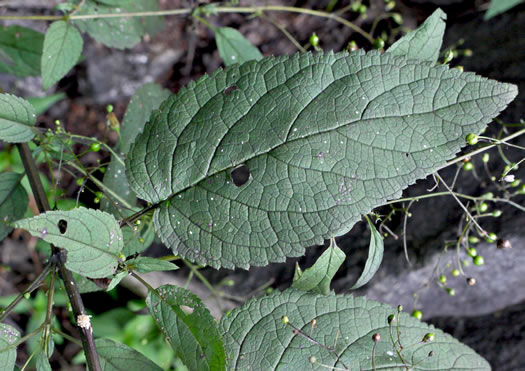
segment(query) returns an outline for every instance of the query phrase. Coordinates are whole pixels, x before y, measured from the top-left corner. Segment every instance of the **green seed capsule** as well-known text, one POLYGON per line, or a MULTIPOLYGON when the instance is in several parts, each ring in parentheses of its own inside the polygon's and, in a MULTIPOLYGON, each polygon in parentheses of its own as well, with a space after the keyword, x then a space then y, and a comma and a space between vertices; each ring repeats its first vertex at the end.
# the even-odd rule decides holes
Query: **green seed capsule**
POLYGON ((480 239, 478 237, 474 236, 469 236, 468 240, 470 244, 475 244, 480 242, 480 239))
POLYGON ((285 314, 281 319, 284 324, 288 324, 289 323, 289 319, 285 314))
POLYGON ((490 155, 487 153, 485 153, 484 155, 483 153, 482 160, 484 163, 488 163, 490 158, 490 155))
POLYGON ((451 271, 452 276, 456 277, 460 275, 460 271, 457 269, 455 269, 451 271))
POLYGON ((448 295, 453 296, 457 295, 456 294, 456 292, 454 288, 447 288, 447 291, 448 295))
POLYGON ((100 151, 101 147, 101 144, 96 142, 91 144, 90 149, 92 152, 96 152, 100 151))
POLYGON ((484 260, 482 256, 478 255, 473 258, 473 262, 475 266, 476 265, 479 266, 484 265, 484 260))
POLYGON ((520 185, 521 181, 520 179, 517 179, 513 181, 510 185, 512 187, 518 187, 520 185))
POLYGON ((309 39, 310 44, 314 47, 317 47, 319 44, 319 37, 315 34, 317 33, 312 33, 312 34, 309 39))
POLYGON ((367 12, 367 6, 363 4, 361 4, 358 9, 358 12, 361 14, 365 15, 367 12))
POLYGON ((76 183, 78 186, 82 186, 80 185, 84 184, 85 178, 81 177, 76 179, 76 183))
POLYGON ((374 41, 373 46, 376 49, 383 49, 385 45, 385 41, 382 39, 380 38, 378 38, 374 41))
POLYGON ((30 299, 31 294, 29 292, 25 292, 27 293, 24 293, 24 298, 26 299, 30 299))
POLYGON ((495 217, 500 217, 502 215, 502 211, 500 210, 495 210, 492 212, 492 216, 495 217))
POLYGON ((433 333, 429 333, 425 334, 425 335, 423 339, 423 342, 430 342, 434 341, 435 337, 435 334, 433 333))
POLYGON ((387 321, 389 325, 393 324, 395 321, 395 317, 392 313, 392 315, 390 315, 387 317, 387 321))
POLYGON ((524 193, 525 195, 525 184, 522 184, 518 191, 518 193, 523 195, 524 193))
POLYGON ((477 251, 476 249, 472 247, 473 248, 469 248, 467 253, 470 257, 474 257, 477 256, 477 251))
POLYGON ((447 279, 445 275, 441 274, 439 278, 439 281, 444 284, 446 283, 447 279))
POLYGON ((495 233, 491 232, 491 234, 490 232, 486 238, 485 238, 487 242, 492 243, 496 242, 497 240, 497 235, 495 233))
POLYGON ((422 312, 419 310, 414 310, 411 315, 413 317, 419 320, 423 319, 422 318, 422 312))
POLYGON ((396 24, 401 25, 403 24, 403 19, 401 14, 397 13, 393 13, 391 16, 393 20, 396 24))
POLYGON ((106 111, 109 113, 113 112, 114 107, 112 106, 114 105, 108 104, 106 107, 106 111))
POLYGON ((477 144, 478 142, 478 136, 476 134, 472 133, 471 133, 467 135, 466 140, 468 144, 473 145, 477 144))
POLYGON ((464 162, 463 169, 466 171, 472 171, 474 167, 473 163, 469 161, 465 163, 464 162))
POLYGON ((479 210, 480 212, 485 213, 488 209, 488 205, 484 202, 482 202, 479 206, 479 210))

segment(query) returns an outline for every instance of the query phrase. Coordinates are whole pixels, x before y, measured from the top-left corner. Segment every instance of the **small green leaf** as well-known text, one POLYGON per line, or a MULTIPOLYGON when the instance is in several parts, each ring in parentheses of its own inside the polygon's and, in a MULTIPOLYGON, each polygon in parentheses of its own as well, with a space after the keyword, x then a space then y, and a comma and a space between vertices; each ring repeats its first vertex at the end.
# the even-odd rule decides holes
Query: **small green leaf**
POLYGON ((99 357, 100 363, 102 370, 107 371, 162 371, 162 369, 145 356, 134 349, 124 344, 107 339, 101 338, 94 341, 99 357))
POLYGON ((411 59, 417 59, 434 63, 437 62, 442 43, 446 25, 445 21, 448 17, 439 7, 420 27, 415 30, 409 32, 390 47, 387 52, 397 55, 403 55, 411 59))
POLYGON ((81 55, 83 47, 83 40, 78 30, 71 23, 64 21, 55 21, 49 28, 46 33, 44 42, 41 69, 42 69, 42 81, 43 89, 46 90, 66 75, 69 71, 78 61, 81 55))
POLYGON ((22 26, 14 25, 6 27, 0 27, 0 50, 1 54, 0 61, 0 73, 5 73, 12 74, 19 77, 32 76, 38 76, 42 72, 40 67, 44 40, 44 35, 40 32, 22 26))
POLYGON ((522 3, 523 0, 492 0, 489 8, 485 14, 484 17, 485 20, 488 20, 499 14, 503 13, 517 5, 521 3, 522 3))
POLYGON ((140 273, 146 273, 156 271, 165 271, 174 270, 178 269, 178 266, 168 261, 149 257, 138 257, 125 262, 130 268, 135 270, 140 273))
MULTIPOLYGON (((110 18, 104 18, 80 20, 75 20, 74 22, 82 32, 87 32, 91 37, 107 46, 120 49, 131 48, 140 43, 141 39, 146 33, 153 34, 163 27, 163 21, 162 17, 112 17, 110 18)), ((152 11, 160 10, 159 9, 157 0, 143 0, 139 1, 127 0, 105 2, 106 4, 111 3, 111 6, 98 3, 92 0, 87 0, 79 9, 75 15, 115 14, 131 12, 152 11)))
POLYGON ((384 248, 383 239, 381 235, 377 230, 374 225, 369 218, 366 218, 370 228, 371 232, 371 236, 370 240, 368 257, 363 271, 360 276, 356 283, 350 289, 355 289, 359 288, 363 286, 371 280, 379 268, 381 264, 383 258, 383 254, 384 248))
POLYGON ((16 227, 25 229, 35 236, 66 250, 67 254, 66 267, 73 272, 92 278, 102 278, 110 276, 115 273, 123 243, 122 234, 118 223, 111 214, 92 209, 80 208, 69 211, 50 211, 32 218, 21 220, 15 223, 16 227))
POLYGON ((53 94, 42 97, 30 97, 26 98, 27 100, 34 108, 37 116, 44 113, 53 105, 67 96, 63 93, 56 93, 58 94, 53 94))
POLYGON ((198 297, 185 289, 170 285, 165 285, 158 288, 155 293, 149 292, 146 302, 150 313, 155 319, 170 344, 176 352, 178 356, 190 370, 225 370, 226 366, 224 347, 215 321, 208 310, 198 297))
POLYGON ((35 131, 34 127, 36 120, 36 114, 32 105, 27 101, 21 98, 7 94, 0 94, 0 140, 1 140, 11 143, 20 143, 30 141, 35 135, 35 131))
MULTIPOLYGON (((153 110, 158 108, 163 101, 170 95, 170 92, 157 84, 147 83, 137 90, 131 99, 126 110, 122 124, 120 141, 115 151, 124 155, 128 152, 136 136, 141 133, 153 110)), ((104 176, 103 182, 106 186, 115 191, 127 202, 133 207, 136 205, 136 196, 130 189, 123 164, 112 156, 111 161, 104 176)), ((107 199, 103 199, 101 203, 101 209, 115 215, 119 215, 114 205, 107 199)))
POLYGON ((13 327, 3 323, 0 323, 0 363, 1 367, 5 370, 12 370, 14 369, 17 356, 17 352, 16 348, 13 348, 6 350, 6 348, 18 341, 20 339, 20 335, 18 331, 13 327))
POLYGON ((114 289, 121 281, 129 275, 129 272, 125 271, 124 271, 117 273, 111 280, 111 281, 106 290, 106 291, 110 291, 114 289))
POLYGON ((11 223, 23 217, 27 209, 28 201, 28 197, 24 187, 19 183, 25 174, 7 172, 0 174, 0 215, 2 219, 0 221, 0 241, 4 239, 13 228, 6 223, 11 223))
POLYGON ((294 280, 292 287, 304 291, 310 291, 326 295, 330 293, 330 284, 337 271, 344 261, 346 257, 345 253, 336 245, 334 237, 330 240, 330 245, 327 249, 318 259, 313 266, 305 270, 304 272, 297 274, 298 278, 294 280))
MULTIPOLYGON (((489 363, 468 347, 447 334, 413 318, 403 311, 397 319, 399 323, 402 360, 398 355, 390 338, 389 316, 398 312, 395 308, 361 297, 330 295, 326 296, 294 289, 290 289, 258 298, 252 299, 242 307, 234 310, 222 319, 219 327, 228 353, 228 364, 231 369, 246 370, 255 365, 262 370, 310 370, 314 369, 361 370, 468 370, 490 370, 489 363), (422 341, 427 333, 434 333, 434 342, 422 341), (375 334, 380 334, 381 340, 375 343, 373 339, 375 334), (315 356, 316 364, 310 363, 315 356), (334 348, 334 353, 325 348, 334 348)), ((397 334, 393 328, 395 345, 399 348, 397 334)))
POLYGON ((227 66, 238 63, 241 64, 250 60, 261 60, 263 57, 258 48, 253 45, 237 30, 229 27, 222 27, 214 29, 217 46, 219 53, 225 64, 227 66))

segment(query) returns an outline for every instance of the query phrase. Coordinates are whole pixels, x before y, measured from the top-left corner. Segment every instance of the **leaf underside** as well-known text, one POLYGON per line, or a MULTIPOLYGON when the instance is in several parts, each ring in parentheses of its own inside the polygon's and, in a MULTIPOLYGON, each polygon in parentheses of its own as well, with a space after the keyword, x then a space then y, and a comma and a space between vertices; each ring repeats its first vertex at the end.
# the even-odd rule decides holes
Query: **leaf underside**
POLYGON ((15 25, 7 27, 0 28, 0 52, 5 53, 4 58, 0 58, 0 73, 5 73, 12 74, 19 77, 32 76, 40 75, 40 67, 44 37, 42 33, 22 26, 15 25))
POLYGON ((43 90, 47 89, 67 74, 71 68, 73 68, 81 55, 83 47, 83 40, 78 30, 71 23, 64 21, 57 21, 52 23, 47 32, 44 42, 41 68, 42 72, 42 80, 43 90))
POLYGON ((17 356, 17 348, 12 348, 8 350, 4 349, 16 342, 20 339, 20 335, 18 331, 13 327, 3 323, 0 323, 0 365, 6 370, 10 370, 14 369, 17 356))
MULTIPOLYGON (((322 369, 318 364, 350 370, 373 370, 372 351, 374 343, 372 336, 378 332, 381 337, 375 351, 375 366, 377 370, 405 370, 403 360, 413 370, 490 370, 489 364, 472 350, 449 335, 412 317, 405 313, 401 313, 399 325, 401 344, 405 347, 401 354, 403 361, 395 352, 389 333, 388 316, 397 312, 390 306, 360 297, 331 295, 325 296, 292 289, 253 299, 241 308, 236 309, 222 319, 220 329, 228 353, 229 369, 236 370, 245 370, 253 368, 265 370, 299 370, 322 369), (282 322, 282 316, 287 316, 290 324, 302 330, 303 334, 328 347, 335 346, 337 354, 329 352, 300 333, 294 334, 292 327, 282 322), (421 341, 428 332, 435 333, 435 341, 426 343, 421 341), (310 363, 310 356, 317 357, 317 364, 310 363), (311 322, 315 319, 317 324, 312 328, 311 322), (427 357, 430 351, 434 352, 433 357, 427 357)), ((395 325, 393 331, 394 341, 398 339, 395 325)))
MULTIPOLYGON (((163 25, 163 17, 126 17, 104 18, 81 20, 73 21, 82 32, 87 32, 91 37, 109 47, 120 49, 132 48, 138 44, 146 33, 153 34, 159 31, 163 25)), ((101 14, 115 14, 131 12, 152 11, 159 11, 158 0, 143 0, 139 1, 129 0, 121 0, 113 2, 105 2, 107 5, 100 4, 92 0, 87 0, 79 9, 76 13, 78 15, 101 14)))
POLYGON ((225 64, 227 66, 237 63, 241 64, 250 60, 261 60, 263 57, 258 48, 251 44, 238 30, 228 27, 221 27, 216 29, 215 30, 215 35, 217 46, 219 53, 225 64))
POLYGON ((124 344, 118 343, 109 339, 100 338, 95 341, 95 342, 102 369, 105 371, 161 371, 162 369, 142 354, 134 349, 124 344))
POLYGON ((297 265, 296 267, 296 271, 292 287, 300 290, 307 291, 328 295, 330 291, 330 285, 333 278, 344 261, 346 257, 345 253, 336 245, 335 241, 332 237, 330 245, 317 260, 312 267, 308 268, 303 273, 297 265))
POLYGON ((11 172, 0 173, 0 241, 4 239, 13 228, 5 223, 11 223, 23 217, 27 209, 28 201, 28 195, 24 188, 20 183, 21 178, 25 175, 11 172))
POLYGON ((383 239, 381 235, 377 230, 372 222, 368 219, 367 219, 371 232, 368 256, 363 271, 355 284, 350 289, 357 289, 363 286, 369 282, 373 277, 379 268, 381 264, 383 257, 384 248, 383 239))
POLYGON ((157 294, 150 291, 146 301, 149 311, 179 357, 190 370, 224 370, 226 359, 224 347, 218 331, 217 324, 206 307, 199 298, 186 289, 171 285, 165 285, 156 289, 157 294))
POLYGON ((112 215, 96 210, 79 207, 70 211, 50 211, 35 217, 18 221, 14 223, 17 228, 24 228, 33 235, 66 250, 67 254, 66 267, 73 272, 92 278, 103 278, 112 275, 116 270, 120 253, 123 247, 123 238, 119 225, 112 215))
POLYGON ((199 80, 169 98, 152 115, 142 134, 138 136, 126 160, 126 171, 130 185, 139 197, 158 206, 154 215, 155 228, 162 241, 177 254, 200 264, 226 268, 257 266, 284 261, 286 257, 303 255, 305 246, 323 243, 323 239, 344 234, 366 213, 387 200, 398 198, 407 186, 435 171, 460 150, 468 133, 479 133, 517 94, 516 87, 452 69, 385 53, 357 51, 351 54, 298 54, 235 65, 199 80), (250 177, 246 183, 238 187, 232 181, 230 172, 242 163, 250 170, 250 177))
POLYGON ((32 105, 27 101, 21 98, 7 94, 0 94, 0 139, 9 143, 20 143, 30 141, 35 135, 33 126, 34 126, 36 119, 36 114, 32 105))
POLYGON ((422 25, 415 30, 409 32, 403 37, 392 45, 387 51, 396 55, 403 55, 409 58, 417 59, 423 61, 427 61, 435 63, 438 59, 446 26, 445 21, 447 16, 441 9, 437 9, 422 25))
POLYGON ((490 19, 495 16, 501 14, 523 2, 523 0, 492 0, 490 4, 490 6, 486 13, 485 12, 484 19, 486 20, 490 19))

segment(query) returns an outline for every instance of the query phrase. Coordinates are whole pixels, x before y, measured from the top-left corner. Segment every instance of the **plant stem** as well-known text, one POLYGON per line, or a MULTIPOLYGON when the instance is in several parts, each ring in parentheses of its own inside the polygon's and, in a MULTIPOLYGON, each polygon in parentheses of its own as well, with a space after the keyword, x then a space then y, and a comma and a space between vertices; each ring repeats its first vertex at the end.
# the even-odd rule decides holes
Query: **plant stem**
MULTIPOLYGON (((235 7, 221 6, 214 9, 215 13, 234 13, 255 14, 265 12, 284 12, 304 14, 330 19, 342 24, 365 37, 370 43, 374 42, 373 37, 358 26, 334 13, 290 6, 270 5, 266 6, 242 7, 235 7)), ((193 9, 189 8, 183 8, 179 9, 175 9, 159 11, 133 12, 121 13, 95 14, 73 15, 66 17, 71 20, 80 20, 109 18, 132 17, 166 16, 173 15, 187 15, 192 13, 193 9)), ((0 20, 35 20, 54 21, 64 19, 64 16, 0 16, 0 20)))
MULTIPOLYGON (((39 210, 41 213, 51 210, 34 161, 31 152, 27 143, 16 144, 18 148, 39 210)), ((58 265, 60 273, 66 289, 67 294, 71 304, 75 318, 86 314, 85 308, 81 297, 71 272, 65 266, 60 257, 62 254, 61 250, 51 244, 52 254, 58 257, 59 261, 58 265)), ((79 327, 80 335, 86 357, 86 361, 90 371, 100 371, 102 370, 100 365, 91 327, 87 328, 79 327)))

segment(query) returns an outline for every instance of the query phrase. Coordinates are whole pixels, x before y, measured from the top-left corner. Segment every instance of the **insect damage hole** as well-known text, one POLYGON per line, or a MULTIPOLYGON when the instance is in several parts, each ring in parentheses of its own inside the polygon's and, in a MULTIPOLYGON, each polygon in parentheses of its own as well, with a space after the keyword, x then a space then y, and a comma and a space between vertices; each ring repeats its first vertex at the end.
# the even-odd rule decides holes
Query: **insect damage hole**
POLYGON ((67 230, 67 225, 68 227, 67 221, 63 219, 60 219, 57 225, 61 234, 65 234, 67 230))
POLYGON ((227 96, 229 96, 233 91, 238 90, 238 87, 235 85, 233 85, 228 87, 224 90, 224 94, 227 96))
POLYGON ((243 164, 234 169, 230 174, 233 182, 237 187, 240 187, 247 183, 250 177, 250 170, 247 166, 243 164))

